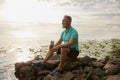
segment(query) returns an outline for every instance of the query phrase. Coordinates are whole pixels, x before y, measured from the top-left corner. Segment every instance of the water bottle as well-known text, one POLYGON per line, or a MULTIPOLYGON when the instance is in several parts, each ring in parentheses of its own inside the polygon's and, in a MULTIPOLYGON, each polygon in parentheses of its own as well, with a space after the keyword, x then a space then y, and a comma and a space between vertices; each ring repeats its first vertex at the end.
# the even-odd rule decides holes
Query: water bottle
POLYGON ((53 47, 54 47, 54 41, 50 41, 49 50, 53 47))

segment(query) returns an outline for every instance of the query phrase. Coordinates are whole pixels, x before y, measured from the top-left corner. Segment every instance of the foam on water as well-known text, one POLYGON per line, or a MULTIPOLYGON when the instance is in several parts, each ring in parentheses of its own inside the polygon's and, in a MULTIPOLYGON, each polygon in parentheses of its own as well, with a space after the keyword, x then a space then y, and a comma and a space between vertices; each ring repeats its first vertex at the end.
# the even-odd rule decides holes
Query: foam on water
POLYGON ((34 54, 30 53, 29 49, 25 48, 13 48, 7 49, 3 48, 5 49, 0 49, 0 80, 17 80, 14 75, 14 65, 16 62, 20 62, 25 61, 23 62, 30 60, 34 58, 34 54))

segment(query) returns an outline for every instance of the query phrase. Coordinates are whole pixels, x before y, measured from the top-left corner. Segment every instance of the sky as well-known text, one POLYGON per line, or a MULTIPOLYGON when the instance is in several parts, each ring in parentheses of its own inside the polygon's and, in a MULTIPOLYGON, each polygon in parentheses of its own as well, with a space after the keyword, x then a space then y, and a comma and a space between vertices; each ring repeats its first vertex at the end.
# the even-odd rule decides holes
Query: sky
MULTIPOLYGON (((96 36, 98 36, 102 38, 106 37, 111 38, 120 38, 120 0, 0 0, 0 37, 11 36, 23 36, 23 38, 26 37, 36 37, 36 35, 43 31, 44 33, 45 32, 50 31, 48 30, 44 31, 38 26, 44 26, 42 25, 49 26, 47 25, 54 26, 61 26, 61 21, 64 15, 66 14, 72 16, 73 20, 72 25, 80 32, 81 36, 81 38, 87 38, 89 35, 89 39, 91 37, 96 38, 96 36), (34 34, 33 32, 34 29, 34 34)), ((52 31, 51 31, 51 32, 55 33, 52 31)))
POLYGON ((94 14, 98 14, 94 17, 109 17, 114 18, 120 15, 120 1, 118 0, 58 0, 60 1, 56 0, 0 0, 0 15, 2 16, 2 20, 4 21, 15 22, 52 22, 54 23, 59 22, 60 17, 64 15, 65 14, 75 15, 77 17, 82 17, 82 15, 94 14), (54 21, 57 20, 59 21, 54 21))

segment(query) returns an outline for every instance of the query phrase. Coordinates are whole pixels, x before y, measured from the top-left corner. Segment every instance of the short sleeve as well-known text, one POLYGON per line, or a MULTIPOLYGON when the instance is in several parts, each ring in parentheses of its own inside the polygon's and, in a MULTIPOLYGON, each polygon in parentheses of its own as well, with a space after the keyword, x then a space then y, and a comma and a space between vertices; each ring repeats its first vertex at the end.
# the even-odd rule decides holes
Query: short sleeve
POLYGON ((71 35, 71 40, 73 37, 73 39, 77 40, 78 36, 78 33, 77 32, 73 32, 71 35))

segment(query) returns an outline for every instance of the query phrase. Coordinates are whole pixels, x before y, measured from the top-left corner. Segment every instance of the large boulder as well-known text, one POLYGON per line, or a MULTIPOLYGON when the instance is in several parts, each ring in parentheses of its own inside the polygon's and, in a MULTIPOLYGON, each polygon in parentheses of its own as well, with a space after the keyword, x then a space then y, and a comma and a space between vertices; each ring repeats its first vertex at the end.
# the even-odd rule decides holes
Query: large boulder
POLYGON ((72 80, 74 76, 72 72, 70 70, 69 72, 65 72, 62 74, 56 73, 55 76, 51 76, 51 80, 72 80))
POLYGON ((75 60, 69 59, 66 60, 64 66, 63 64, 63 68, 64 72, 62 74, 58 73, 57 72, 54 76, 50 76, 49 73, 55 69, 58 65, 60 61, 58 60, 58 56, 55 56, 55 58, 53 58, 50 60, 45 64, 45 68, 41 68, 36 66, 31 63, 36 62, 42 61, 40 60, 42 59, 36 60, 34 60, 26 62, 16 63, 15 66, 15 76, 20 80, 120 80, 120 59, 110 59, 106 61, 106 59, 102 60, 99 60, 99 61, 94 58, 89 58, 91 57, 86 56, 82 58, 79 58, 75 60))
POLYGON ((49 71, 45 71, 47 70, 43 71, 40 71, 36 74, 39 76, 45 76, 49 74, 51 72, 49 71))
POLYGON ((84 56, 86 57, 78 58, 78 60, 84 65, 92 66, 92 62, 98 60, 94 58, 90 58, 89 56, 84 56))
POLYGON ((105 73, 108 74, 117 74, 119 72, 119 68, 118 65, 108 64, 107 63, 104 67, 105 73))
POLYGON ((23 80, 34 80, 35 78, 35 70, 32 66, 28 66, 27 67, 28 63, 24 64, 26 63, 16 63, 15 66, 16 67, 15 70, 15 75, 18 79, 23 80))
POLYGON ((120 75, 111 75, 107 76, 107 79, 105 80, 120 80, 120 75))
POLYGON ((103 70, 100 68, 96 68, 92 70, 92 75, 94 75, 100 78, 101 80, 103 78, 105 74, 103 70))
POLYGON ((94 67, 102 68, 105 64, 101 63, 103 62, 96 62, 98 61, 92 63, 94 67))
POLYGON ((66 61, 63 67, 64 70, 69 71, 70 71, 79 67, 80 65, 81 67, 81 62, 77 61, 72 62, 70 61, 66 61))
POLYGON ((84 72, 86 73, 90 73, 88 72, 92 71, 92 67, 86 66, 84 68, 84 72))
POLYGON ((77 77, 83 74, 84 72, 84 71, 82 67, 77 68, 79 69, 73 70, 72 71, 73 75, 74 73, 74 77, 77 77))
POLYGON ((107 62, 103 68, 104 69, 106 74, 115 74, 120 73, 120 59, 118 58, 113 59, 115 58, 111 59, 107 62))
POLYGON ((45 65, 45 69, 51 70, 54 69, 58 66, 59 62, 59 60, 49 60, 45 65))

